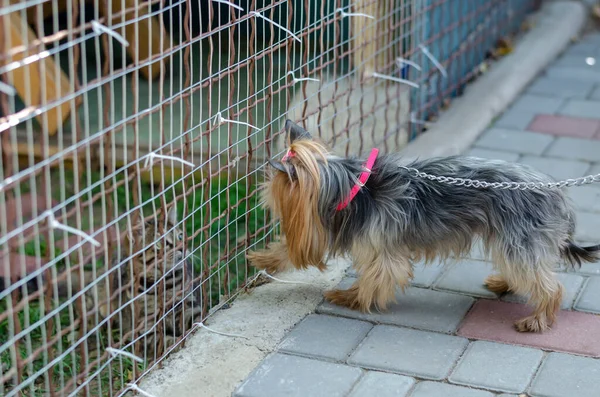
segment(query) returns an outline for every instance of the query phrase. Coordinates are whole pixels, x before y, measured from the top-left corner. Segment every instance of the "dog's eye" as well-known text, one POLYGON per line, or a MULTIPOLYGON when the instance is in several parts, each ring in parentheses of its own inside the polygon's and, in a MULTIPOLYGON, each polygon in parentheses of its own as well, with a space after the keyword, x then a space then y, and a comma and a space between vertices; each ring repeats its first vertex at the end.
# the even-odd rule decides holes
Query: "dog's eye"
POLYGON ((179 233, 177 237, 179 241, 182 241, 183 239, 183 233, 179 233))

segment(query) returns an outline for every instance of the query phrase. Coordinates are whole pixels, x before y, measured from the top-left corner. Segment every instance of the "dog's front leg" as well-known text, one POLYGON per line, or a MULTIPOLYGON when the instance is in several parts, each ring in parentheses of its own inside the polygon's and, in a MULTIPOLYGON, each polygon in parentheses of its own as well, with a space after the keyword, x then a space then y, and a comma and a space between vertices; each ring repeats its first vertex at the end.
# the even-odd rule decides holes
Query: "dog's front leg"
POLYGON ((359 310, 363 312, 370 312, 373 306, 380 310, 386 310, 388 303, 396 301, 396 287, 399 286, 403 289, 408 286, 413 276, 412 265, 406 257, 392 257, 383 253, 376 254, 370 256, 363 251, 354 255, 357 261, 357 269, 359 273, 359 278, 349 289, 345 290, 338 289, 325 292, 324 296, 329 302, 355 310, 359 310))
POLYGON ((286 242, 283 237, 282 240, 278 242, 271 242, 266 249, 255 251, 251 251, 247 254, 247 258, 253 266, 261 270, 265 270, 270 274, 272 274, 286 270, 292 267, 288 254, 288 250, 286 242))

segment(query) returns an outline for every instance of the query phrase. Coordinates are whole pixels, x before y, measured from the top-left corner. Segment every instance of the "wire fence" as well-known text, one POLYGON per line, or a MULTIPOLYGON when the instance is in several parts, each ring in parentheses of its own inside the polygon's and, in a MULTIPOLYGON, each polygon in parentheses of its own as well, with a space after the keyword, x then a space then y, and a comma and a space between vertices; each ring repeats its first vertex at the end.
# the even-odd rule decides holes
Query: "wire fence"
POLYGON ((277 232, 277 225, 261 207, 258 194, 266 159, 283 154, 283 124, 287 117, 302 124, 342 154, 361 154, 375 145, 383 151, 399 150, 425 129, 483 68, 504 40, 520 30, 527 14, 539 6, 535 0, 295 0, 230 2, 226 0, 119 0, 2 0, 0 7, 0 325, 0 396, 122 395, 173 350, 184 346, 186 338, 215 311, 226 306, 237 294, 262 282, 258 273, 248 265, 244 255, 249 248, 267 243, 277 232))

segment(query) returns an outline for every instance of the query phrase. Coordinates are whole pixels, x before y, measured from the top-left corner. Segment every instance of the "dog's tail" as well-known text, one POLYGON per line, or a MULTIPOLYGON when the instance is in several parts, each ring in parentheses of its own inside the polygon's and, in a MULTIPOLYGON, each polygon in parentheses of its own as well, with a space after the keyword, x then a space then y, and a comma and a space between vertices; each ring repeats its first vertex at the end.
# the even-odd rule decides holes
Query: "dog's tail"
POLYGON ((563 249, 562 254, 563 257, 572 267, 579 266, 584 262, 588 262, 591 263, 595 262, 600 261, 600 244, 594 246, 582 247, 576 244, 571 241, 569 241, 567 246, 563 249))

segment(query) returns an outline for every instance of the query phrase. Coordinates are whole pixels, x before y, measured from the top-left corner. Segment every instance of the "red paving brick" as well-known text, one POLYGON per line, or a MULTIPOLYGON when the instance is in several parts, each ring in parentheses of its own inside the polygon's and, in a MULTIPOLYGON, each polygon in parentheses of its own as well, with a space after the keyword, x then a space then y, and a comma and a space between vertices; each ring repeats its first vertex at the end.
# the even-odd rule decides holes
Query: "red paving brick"
POLYGON ((600 120, 551 115, 542 114, 536 116, 527 128, 530 131, 562 136, 585 138, 593 138, 600 130, 600 120))
POLYGON ((561 311, 552 329, 541 334, 519 333, 512 327, 515 321, 531 313, 532 307, 527 305, 503 302, 494 300, 479 300, 474 306, 470 313, 466 316, 458 332, 459 336, 475 339, 479 339, 532 347, 555 351, 578 354, 595 357, 600 357, 600 316, 596 315, 570 311, 561 311))

